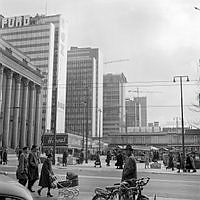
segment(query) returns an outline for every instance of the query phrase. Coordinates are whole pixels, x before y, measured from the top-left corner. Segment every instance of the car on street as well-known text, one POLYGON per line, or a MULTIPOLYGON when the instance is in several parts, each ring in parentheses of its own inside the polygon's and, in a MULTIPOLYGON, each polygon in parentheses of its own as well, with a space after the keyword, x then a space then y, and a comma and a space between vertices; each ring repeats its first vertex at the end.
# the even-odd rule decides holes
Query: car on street
POLYGON ((0 172, 0 200, 33 200, 33 198, 30 193, 25 187, 20 184, 15 180, 7 176, 7 173, 3 172, 0 172))

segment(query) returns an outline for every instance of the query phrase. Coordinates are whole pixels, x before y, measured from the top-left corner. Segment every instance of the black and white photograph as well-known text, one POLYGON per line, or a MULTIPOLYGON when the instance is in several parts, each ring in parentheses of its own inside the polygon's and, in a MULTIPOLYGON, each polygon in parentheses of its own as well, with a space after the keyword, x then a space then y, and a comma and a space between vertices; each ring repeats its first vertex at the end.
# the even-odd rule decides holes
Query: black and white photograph
POLYGON ((0 0, 0 200, 38 200, 42 199, 63 200, 200 200, 200 39, 200 0, 33 0, 0 0))

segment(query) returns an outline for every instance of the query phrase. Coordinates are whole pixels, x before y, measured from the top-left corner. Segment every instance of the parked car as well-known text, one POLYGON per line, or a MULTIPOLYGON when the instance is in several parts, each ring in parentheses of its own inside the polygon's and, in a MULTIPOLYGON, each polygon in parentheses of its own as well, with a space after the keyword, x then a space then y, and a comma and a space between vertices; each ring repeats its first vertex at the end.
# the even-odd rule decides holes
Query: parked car
POLYGON ((3 200, 33 200, 33 199, 29 191, 23 186, 13 179, 7 176, 6 173, 2 172, 0 172, 0 199, 3 200))

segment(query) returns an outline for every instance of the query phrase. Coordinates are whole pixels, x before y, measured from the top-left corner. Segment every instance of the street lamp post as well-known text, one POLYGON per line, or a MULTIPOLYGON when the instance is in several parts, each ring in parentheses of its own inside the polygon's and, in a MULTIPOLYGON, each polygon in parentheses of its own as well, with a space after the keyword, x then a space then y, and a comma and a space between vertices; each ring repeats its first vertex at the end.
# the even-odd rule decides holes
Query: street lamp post
POLYGON ((97 110, 99 111, 99 152, 100 154, 101 146, 101 114, 102 110, 101 109, 97 110))
POLYGON ((180 84, 181 100, 181 114, 182 130, 182 154, 183 168, 184 173, 186 169, 185 168, 185 151, 184 136, 184 122, 183 107, 183 93, 182 84, 183 78, 186 78, 186 81, 189 81, 189 77, 187 76, 174 76, 173 81, 174 82, 176 82, 176 79, 179 79, 180 80, 180 84))
POLYGON ((82 134, 83 138, 82 141, 83 139, 82 145, 82 149, 84 152, 85 140, 85 112, 86 102, 81 102, 81 103, 83 106, 83 121, 82 128, 83 126, 82 131, 83 129, 82 133, 83 131, 83 136, 82 134))

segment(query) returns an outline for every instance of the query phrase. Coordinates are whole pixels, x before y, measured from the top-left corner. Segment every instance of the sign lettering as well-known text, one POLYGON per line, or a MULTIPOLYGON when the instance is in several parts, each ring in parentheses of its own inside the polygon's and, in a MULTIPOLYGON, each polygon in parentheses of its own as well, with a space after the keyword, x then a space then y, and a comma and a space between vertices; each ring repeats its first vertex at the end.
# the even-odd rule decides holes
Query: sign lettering
POLYGON ((30 25, 30 23, 31 17, 28 15, 24 16, 14 17, 6 18, 2 18, 1 23, 1 28, 10 28, 15 27, 26 26, 30 25))

